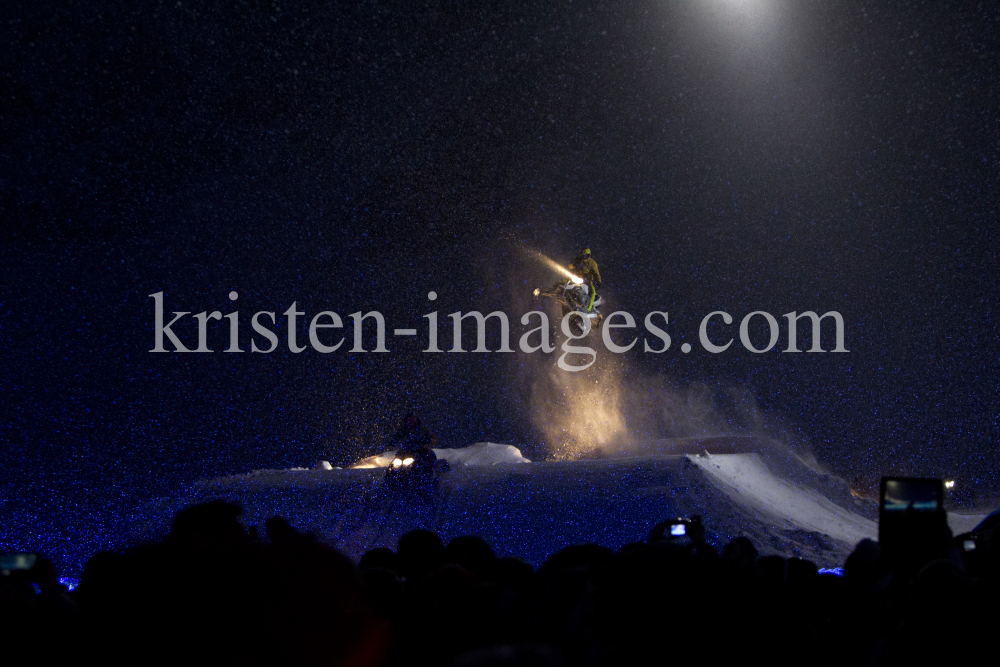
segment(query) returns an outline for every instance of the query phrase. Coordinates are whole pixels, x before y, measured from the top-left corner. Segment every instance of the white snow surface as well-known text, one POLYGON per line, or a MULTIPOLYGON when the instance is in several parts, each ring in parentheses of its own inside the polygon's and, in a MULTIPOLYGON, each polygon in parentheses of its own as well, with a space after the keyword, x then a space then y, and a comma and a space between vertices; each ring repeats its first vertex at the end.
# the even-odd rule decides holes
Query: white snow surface
POLYGON ((986 513, 964 512, 949 512, 947 516, 949 526, 955 536, 964 533, 969 532, 985 519, 989 515, 986 513))
POLYGON ((645 540, 652 526, 666 518, 701 514, 710 540, 718 549, 737 535, 749 536, 761 552, 808 558, 825 567, 840 567, 859 539, 877 536, 877 504, 854 498, 844 480, 817 470, 802 460, 744 442, 717 448, 715 440, 668 442, 663 448, 677 452, 595 460, 529 462, 515 446, 481 442, 462 449, 435 449, 438 456, 452 463, 450 471, 442 473, 432 498, 399 498, 383 490, 384 467, 390 464, 395 451, 375 455, 343 470, 319 464, 310 470, 266 470, 197 482, 181 496, 154 501, 137 514, 133 532, 142 537, 164 532, 179 507, 220 498, 242 504, 246 524, 260 524, 273 515, 285 516, 297 528, 310 531, 355 559, 372 547, 394 547, 400 536, 415 528, 433 529, 446 541, 461 535, 479 534, 502 555, 521 556, 536 564, 567 545, 592 542, 616 549, 628 543, 645 540), (707 453, 718 450, 754 453, 707 453))
POLYGON ((818 532, 840 541, 855 544, 865 538, 877 539, 878 528, 875 522, 837 504, 808 484, 797 484, 771 473, 762 458, 755 454, 696 455, 687 457, 708 474, 713 481, 731 500, 783 524, 788 528, 818 532))
MULTIPOLYGON (((219 499, 241 504, 244 523, 261 525, 271 516, 285 516, 297 529, 308 530, 355 559, 373 547, 395 547, 400 536, 416 528, 431 528, 446 541, 462 535, 480 535, 502 555, 520 556, 539 566, 547 556, 569 545, 592 542, 616 549, 628 543, 647 540, 649 529, 666 518, 702 515, 708 540, 719 549, 736 536, 748 536, 762 553, 804 557, 827 569, 840 566, 860 539, 877 537, 877 502, 854 497, 847 482, 788 452, 751 438, 658 440, 656 450, 637 456, 589 460, 529 462, 515 446, 483 442, 459 449, 436 449, 437 456, 452 463, 450 471, 441 473, 434 493, 422 498, 402 497, 385 490, 382 479, 396 451, 383 452, 342 470, 322 461, 312 468, 256 470, 251 473, 199 481, 179 495, 147 502, 133 514, 132 532, 139 540, 165 534, 172 516, 184 506, 219 499)), ((956 533, 980 521, 981 515, 948 515, 956 533)))
MULTIPOLYGON (((509 463, 530 463, 530 459, 524 458, 519 449, 511 445, 486 442, 479 442, 464 448, 444 449, 432 449, 439 459, 447 460, 451 465, 478 466, 484 466, 509 463)), ((388 467, 395 456, 396 450, 390 450, 374 456, 368 457, 351 466, 351 468, 383 468, 388 467)))
POLYGON ((480 466, 513 463, 517 464, 524 463, 531 463, 530 459, 524 458, 519 448, 510 445, 485 442, 480 442, 465 448, 453 449, 433 449, 439 459, 447 460, 451 465, 480 466))

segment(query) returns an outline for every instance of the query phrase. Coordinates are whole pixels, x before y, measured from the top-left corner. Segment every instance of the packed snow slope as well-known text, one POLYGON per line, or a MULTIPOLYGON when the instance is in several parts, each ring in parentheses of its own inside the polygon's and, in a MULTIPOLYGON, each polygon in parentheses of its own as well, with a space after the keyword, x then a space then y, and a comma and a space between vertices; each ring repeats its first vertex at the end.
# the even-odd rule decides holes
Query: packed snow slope
MULTIPOLYGON (((841 565, 859 539, 877 536, 874 503, 853 498, 842 480, 817 473, 795 460, 782 460, 762 452, 734 454, 667 454, 615 459, 530 463, 513 446, 481 442, 469 448, 437 451, 451 462, 451 470, 441 475, 436 492, 424 498, 387 493, 382 487, 383 465, 340 470, 319 466, 313 469, 270 470, 200 482, 181 497, 161 499, 144 506, 134 520, 135 538, 164 534, 175 511, 186 505, 216 499, 235 501, 244 507, 246 524, 259 524, 278 514, 355 558, 377 546, 394 547, 401 534, 420 527, 437 531, 445 541, 460 535, 479 534, 502 555, 520 556, 537 565, 549 555, 571 544, 596 543, 616 549, 627 543, 646 540, 650 529, 664 519, 701 514, 709 541, 720 548, 732 538, 746 534, 762 552, 808 558, 827 568, 841 565)), ((390 453, 369 459, 391 459, 390 453)))

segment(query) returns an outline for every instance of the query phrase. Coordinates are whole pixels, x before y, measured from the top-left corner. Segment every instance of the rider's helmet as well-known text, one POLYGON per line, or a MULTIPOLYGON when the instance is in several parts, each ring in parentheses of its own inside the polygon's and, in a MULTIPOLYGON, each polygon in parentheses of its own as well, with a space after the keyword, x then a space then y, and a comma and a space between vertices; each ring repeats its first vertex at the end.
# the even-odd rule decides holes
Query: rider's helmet
POLYGON ((584 247, 580 252, 581 257, 582 256, 588 256, 592 253, 589 247, 584 247))

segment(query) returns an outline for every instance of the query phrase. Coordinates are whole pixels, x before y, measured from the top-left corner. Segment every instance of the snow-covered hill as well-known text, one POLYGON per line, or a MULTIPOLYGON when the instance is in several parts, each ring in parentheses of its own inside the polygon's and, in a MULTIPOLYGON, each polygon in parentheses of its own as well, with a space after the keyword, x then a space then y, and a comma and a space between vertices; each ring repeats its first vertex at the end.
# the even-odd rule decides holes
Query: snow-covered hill
POLYGON ((877 536, 873 503, 853 498, 841 480, 814 472, 796 460, 777 458, 766 453, 655 455, 618 459, 529 463, 514 446, 480 443, 470 448, 438 451, 453 464, 441 478, 437 494, 429 500, 387 495, 381 487, 385 454, 367 460, 374 468, 270 470, 200 482, 181 497, 162 499, 143 507, 136 518, 136 533, 147 535, 165 532, 170 515, 183 505, 219 498, 242 503, 248 524, 260 524, 275 513, 286 517, 299 528, 310 530, 355 558, 374 546, 394 546, 400 535, 419 526, 435 530, 446 540, 459 535, 478 534, 491 543, 500 554, 521 556, 536 564, 568 544, 593 542, 616 549, 629 542, 645 540, 651 527, 665 518, 702 514, 708 539, 719 547, 740 534, 750 537, 762 552, 806 557, 825 567, 840 566, 858 539, 877 536))

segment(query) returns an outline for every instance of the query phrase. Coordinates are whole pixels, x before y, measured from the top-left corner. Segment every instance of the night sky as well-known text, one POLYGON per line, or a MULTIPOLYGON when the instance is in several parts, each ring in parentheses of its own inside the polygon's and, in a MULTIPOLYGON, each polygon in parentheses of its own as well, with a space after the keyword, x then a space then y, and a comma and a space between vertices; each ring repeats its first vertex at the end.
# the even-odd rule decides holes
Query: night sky
MULTIPOLYGON (((425 354, 424 313, 440 311, 442 348, 450 347, 449 312, 503 309, 515 323, 532 304, 530 291, 557 278, 530 254, 534 250, 566 264, 586 244, 600 264, 608 311, 668 311, 674 346, 662 355, 633 352, 613 360, 624 385, 706 391, 722 403, 738 394, 846 479, 875 479, 886 473, 952 476, 990 496, 1000 491, 997 301, 1000 144, 1000 8, 990 3, 854 3, 696 0, 680 3, 368 3, 14 2, 0 12, 0 284, 2 548, 45 548, 109 521, 128 504, 204 477, 330 461, 339 465, 379 451, 404 412, 415 410, 449 447, 485 440, 519 445, 529 456, 544 457, 550 444, 531 415, 529 384, 542 362, 522 354, 425 354), (419 327, 417 339, 388 337, 389 354, 289 352, 282 327, 280 348, 272 354, 226 354, 226 322, 210 328, 211 354, 153 354, 153 293, 163 291, 168 311, 240 311, 242 346, 249 349, 251 314, 297 307, 306 313, 380 310, 392 327, 419 327), (738 320, 755 309, 773 313, 838 310, 845 317, 847 354, 781 354, 751 354, 738 342, 738 320), (714 309, 733 314, 733 348, 714 356, 697 345, 698 322, 714 309)), ((194 347, 197 327, 189 318, 177 333, 194 347)))

